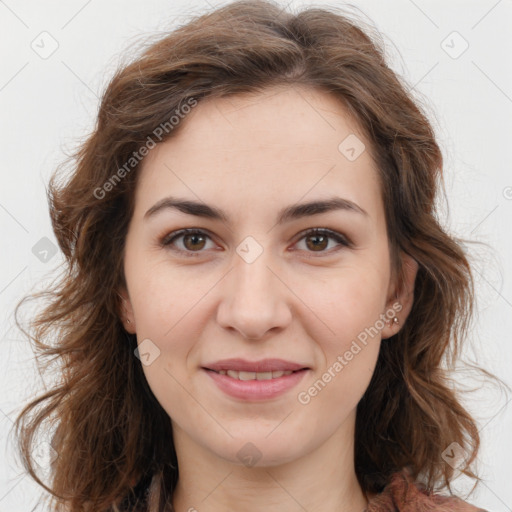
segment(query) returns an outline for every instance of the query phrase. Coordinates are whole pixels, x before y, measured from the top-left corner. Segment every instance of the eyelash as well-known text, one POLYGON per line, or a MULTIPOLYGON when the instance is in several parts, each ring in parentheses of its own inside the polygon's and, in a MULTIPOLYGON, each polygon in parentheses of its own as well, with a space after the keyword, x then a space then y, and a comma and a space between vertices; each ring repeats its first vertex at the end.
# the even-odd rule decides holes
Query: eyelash
MULTIPOLYGON (((187 235, 192 235, 197 234, 211 239, 207 232, 193 228, 187 228, 185 229, 179 230, 166 235, 160 240, 160 244, 162 247, 169 248, 174 251, 185 254, 188 257, 199 257, 203 251, 190 251, 171 247, 172 243, 177 239, 187 235)), ((301 236, 296 243, 309 236, 314 235, 321 235, 333 239, 344 247, 351 247, 352 245, 351 241, 346 237, 334 231, 323 228, 313 228, 301 233, 301 236)), ((329 251, 318 251, 319 256, 333 253, 332 249, 329 251)), ((315 251, 306 251, 314 254, 315 251)), ((339 250, 339 248, 334 250, 335 251, 339 250)), ((319 257, 315 255, 314 258, 319 257)))

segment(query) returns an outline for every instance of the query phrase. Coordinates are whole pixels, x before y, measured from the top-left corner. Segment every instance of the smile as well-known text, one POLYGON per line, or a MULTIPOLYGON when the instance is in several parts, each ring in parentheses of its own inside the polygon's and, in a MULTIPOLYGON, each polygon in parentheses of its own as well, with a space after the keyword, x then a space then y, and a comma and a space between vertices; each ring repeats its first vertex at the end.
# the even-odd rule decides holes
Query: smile
POLYGON ((209 377, 217 389, 227 396, 246 401, 262 401, 276 398, 297 386, 304 377, 310 370, 305 368, 298 370, 282 370, 259 372, 228 370, 215 370, 203 368, 203 372, 209 377))
POLYGON ((269 380, 292 374, 292 371, 278 371, 256 372, 245 371, 227 370, 221 370, 215 373, 222 375, 226 375, 234 379, 245 381, 254 380, 269 380))

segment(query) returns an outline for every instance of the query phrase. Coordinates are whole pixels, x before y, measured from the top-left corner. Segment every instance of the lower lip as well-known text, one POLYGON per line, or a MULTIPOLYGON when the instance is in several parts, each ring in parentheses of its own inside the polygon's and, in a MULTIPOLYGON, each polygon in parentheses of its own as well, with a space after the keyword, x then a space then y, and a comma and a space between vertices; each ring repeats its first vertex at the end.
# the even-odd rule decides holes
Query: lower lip
POLYGON ((203 369, 223 392, 233 397, 246 400, 267 400, 278 396, 291 389, 298 384, 309 370, 307 369, 297 371, 285 376, 266 380, 252 380, 244 381, 233 378, 227 375, 222 375, 211 370, 203 369))

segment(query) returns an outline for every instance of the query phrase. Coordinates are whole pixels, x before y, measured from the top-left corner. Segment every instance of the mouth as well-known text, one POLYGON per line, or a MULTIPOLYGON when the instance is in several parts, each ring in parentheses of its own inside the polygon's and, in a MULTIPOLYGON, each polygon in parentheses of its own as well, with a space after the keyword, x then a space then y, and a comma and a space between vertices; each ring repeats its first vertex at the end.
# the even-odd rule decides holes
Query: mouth
POLYGON ((260 381, 277 379, 286 376, 290 375, 294 373, 302 372, 309 369, 307 368, 302 368, 298 370, 281 370, 260 372, 229 370, 215 370, 208 368, 203 368, 206 370, 220 375, 224 375, 237 380, 244 381, 248 381, 255 380, 260 381))
POLYGON ((275 399, 284 396, 294 388, 303 380, 311 369, 306 367, 301 367, 294 369, 268 369, 256 371, 220 368, 214 369, 206 367, 202 367, 204 374, 208 376, 210 381, 226 396, 239 400, 253 402, 258 402, 275 399))

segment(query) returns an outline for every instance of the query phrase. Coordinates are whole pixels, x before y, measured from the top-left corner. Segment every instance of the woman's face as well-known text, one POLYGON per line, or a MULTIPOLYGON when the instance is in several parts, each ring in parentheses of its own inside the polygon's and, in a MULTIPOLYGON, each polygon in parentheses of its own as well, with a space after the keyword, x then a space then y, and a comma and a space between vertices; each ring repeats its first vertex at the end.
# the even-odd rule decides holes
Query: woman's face
POLYGON ((171 419, 178 457, 181 445, 242 465, 275 465, 296 459, 321 447, 333 437, 348 446, 353 442, 356 407, 372 377, 382 339, 395 334, 400 327, 384 322, 396 314, 402 326, 410 309, 415 269, 411 264, 406 288, 396 296, 396 283, 392 278, 383 204, 376 169, 368 151, 368 143, 337 100, 321 92, 302 88, 272 88, 263 93, 202 101, 189 113, 177 135, 151 150, 143 163, 136 192, 135 210, 128 231, 125 250, 126 302, 126 329, 137 334, 139 354, 150 388, 171 419), (199 233, 177 233, 186 227, 199 233), (322 231, 307 234, 314 227, 322 231))

